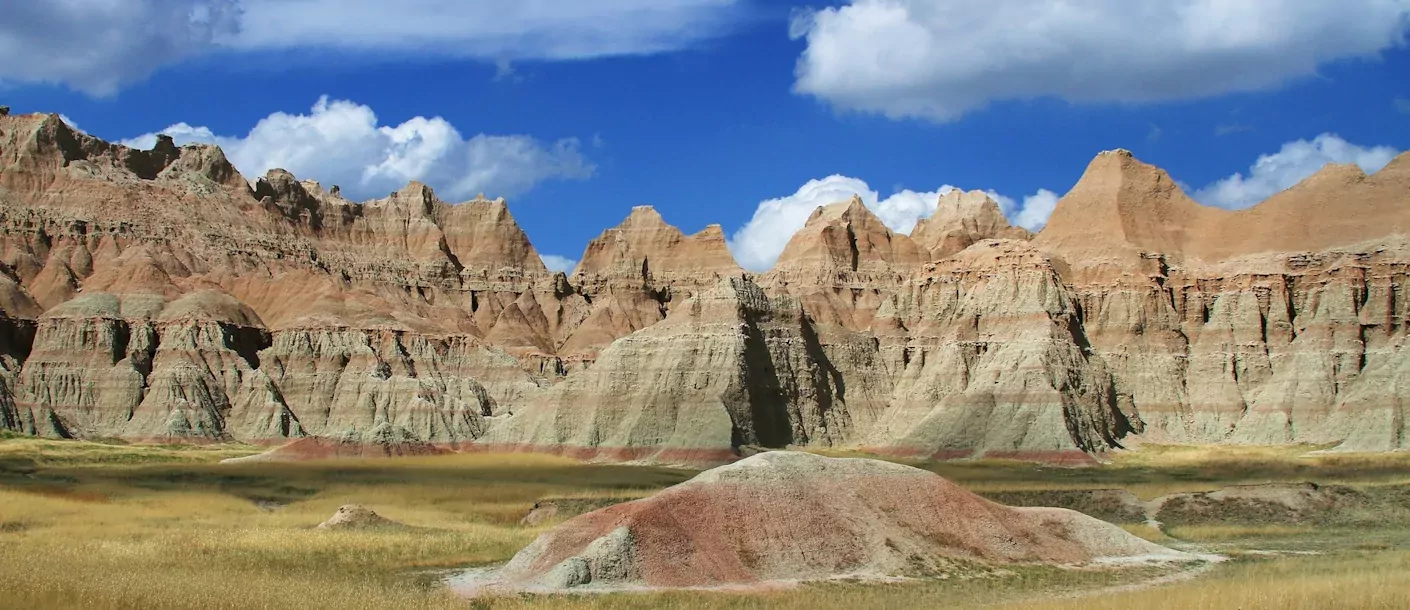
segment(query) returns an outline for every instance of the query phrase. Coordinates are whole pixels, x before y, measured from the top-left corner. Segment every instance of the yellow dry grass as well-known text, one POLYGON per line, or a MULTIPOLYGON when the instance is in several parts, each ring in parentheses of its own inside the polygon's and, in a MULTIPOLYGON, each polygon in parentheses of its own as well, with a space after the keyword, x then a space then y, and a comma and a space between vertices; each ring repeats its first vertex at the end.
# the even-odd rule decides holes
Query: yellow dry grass
MULTIPOLYGON (((631 498, 645 496, 693 475, 690 471, 588 464, 551 456, 476 454, 338 462, 217 464, 217 460, 254 451, 245 446, 163 447, 0 438, 0 608, 464 608, 468 604, 439 588, 439 570, 502 562, 553 524, 532 528, 517 524, 536 500, 556 497, 631 498), (342 505, 360 503, 412 528, 332 533, 311 529, 342 505)), ((1191 485, 1209 489, 1259 476, 1280 480, 1352 481, 1378 486, 1405 479, 1410 468, 1402 458, 1365 457, 1303 458, 1282 450, 1229 452, 1150 447, 1114 457, 1111 466, 1069 469, 990 461, 922 465, 977 489, 1060 489, 1143 486, 1147 491, 1191 485)), ((1139 582, 1165 572, 1151 569, 1116 572, 1024 568, 1002 578, 872 585, 829 583, 751 595, 690 592, 543 597, 511 597, 475 601, 476 608, 884 608, 984 606, 1139 582)), ((1399 534, 1324 558, 1261 559, 1222 566, 1209 576, 1147 592, 1120 593, 1081 601, 1086 608, 1125 598, 1122 607, 1203 607, 1204 600, 1237 599, 1247 607, 1282 607, 1289 589, 1322 600, 1344 596, 1369 609, 1384 601, 1405 601, 1407 562, 1399 534), (1354 572, 1358 562, 1396 576, 1397 581, 1354 572), (1374 595, 1360 590, 1375 585, 1383 591, 1374 595), (1150 605, 1169 599, 1185 605, 1150 605)), ((1178 540, 1255 548, 1268 541, 1300 541, 1322 534, 1301 527, 1185 526, 1170 531, 1178 540)), ((1128 525, 1127 530, 1163 544, 1177 542, 1147 525, 1128 525)), ((1339 540, 1359 533, 1326 535, 1339 540)))
POLYGON ((976 460, 914 464, 952 479, 979 493, 1022 491, 1075 490, 1107 487, 1126 489, 1146 501, 1176 493, 1210 491, 1230 485, 1313 481, 1324 484, 1370 485, 1375 484, 1410 484, 1410 453, 1350 454, 1318 454, 1323 447, 1303 445, 1267 447, 1247 446, 1189 446, 1143 445, 1134 449, 1107 453, 1104 465, 1087 467, 1057 467, 1002 460, 976 460))
POLYGON ((1154 542, 1163 544, 1167 544, 1171 542, 1172 538, 1156 527, 1146 523, 1141 523, 1137 524, 1123 524, 1119 526, 1129 533, 1143 539, 1154 542))
POLYGON ((1310 525, 1264 524, 1249 525, 1245 524, 1203 524, 1201 525, 1183 525, 1167 527, 1166 531, 1170 537, 1181 540, 1205 542, 1216 542, 1253 539, 1268 540, 1316 534, 1317 528, 1310 525))
POLYGON ((1005 606, 1011 610, 1129 610, 1133 608, 1195 610, 1260 609, 1301 610, 1343 609, 1348 610, 1401 610, 1410 606, 1410 550, 1379 553, 1360 553, 1331 557, 1315 556, 1293 557, 1235 565, 1202 578, 1149 589, 1053 601, 1034 602, 1005 606))
POLYGON ((121 441, 99 442, 79 442, 8 435, 0 436, 0 460, 31 460, 42 465, 101 465, 218 462, 223 459, 257 454, 261 449, 252 446, 239 444, 195 445, 167 445, 129 444, 121 441))

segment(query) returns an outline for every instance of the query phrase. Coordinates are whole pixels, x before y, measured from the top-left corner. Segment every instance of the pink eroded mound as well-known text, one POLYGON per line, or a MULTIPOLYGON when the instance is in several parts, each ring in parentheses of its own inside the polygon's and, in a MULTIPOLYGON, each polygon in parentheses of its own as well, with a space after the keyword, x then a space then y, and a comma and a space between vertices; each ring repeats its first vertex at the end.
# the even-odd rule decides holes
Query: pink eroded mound
POLYGON ((795 452, 768 452, 708 472, 654 496, 582 515, 541 536, 496 573, 483 579, 465 578, 456 585, 465 593, 484 591, 558 591, 586 586, 592 589, 718 587, 851 576, 866 578, 937 575, 979 565, 1030 564, 1081 565, 1102 558, 1156 557, 1178 561, 1189 556, 1137 538, 1117 527, 1073 511, 1042 508, 1012 508, 990 502, 929 471, 875 460, 830 458, 795 452))

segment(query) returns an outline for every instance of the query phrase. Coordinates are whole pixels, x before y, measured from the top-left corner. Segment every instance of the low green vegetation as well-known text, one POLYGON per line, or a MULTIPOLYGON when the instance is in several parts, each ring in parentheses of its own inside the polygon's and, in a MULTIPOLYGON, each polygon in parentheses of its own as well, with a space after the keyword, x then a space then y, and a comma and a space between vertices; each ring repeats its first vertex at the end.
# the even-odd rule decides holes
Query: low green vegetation
POLYGON ((1221 553, 1233 558, 1197 575, 1182 575, 1183 567, 1115 570, 1013 569, 1001 576, 879 584, 834 582, 752 593, 686 592, 461 600, 438 586, 448 570, 502 562, 556 522, 524 527, 518 522, 537 501, 547 498, 631 498, 644 496, 693 476, 689 470, 586 464, 549 456, 472 454, 362 461, 220 464, 219 460, 257 452, 246 445, 162 446, 44 440, 7 436, 0 439, 0 607, 51 608, 524 608, 857 608, 964 607, 1015 604, 1023 608, 1410 607, 1410 504, 1410 455, 1301 457, 1307 449, 1227 449, 1152 447, 1116 455, 1108 465, 1073 470, 991 460, 922 465, 984 495, 1025 494, 1057 504, 1081 502, 1074 490, 1121 488, 1147 499, 1175 492, 1212 490, 1229 484, 1279 481, 1345 485, 1373 500, 1348 517, 1294 524, 1188 523, 1157 529, 1131 514, 1108 516, 1133 533, 1166 544, 1221 553), (343 504, 362 504, 413 528, 342 532, 312 530, 343 504))

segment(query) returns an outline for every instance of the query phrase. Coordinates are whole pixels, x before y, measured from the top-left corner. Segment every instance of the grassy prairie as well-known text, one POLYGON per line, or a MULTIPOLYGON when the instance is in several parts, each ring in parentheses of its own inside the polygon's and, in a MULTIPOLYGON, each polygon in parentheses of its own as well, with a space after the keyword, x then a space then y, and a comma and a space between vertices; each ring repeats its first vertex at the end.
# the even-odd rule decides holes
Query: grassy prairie
MULTIPOLYGON (((0 437, 0 608, 464 608, 473 605, 438 588, 439 571, 502 562, 553 524, 526 528, 517 522, 539 499, 554 497, 638 498, 693 476, 686 470, 586 464, 549 456, 468 454, 386 460, 221 465, 218 460, 257 451, 247 446, 167 447, 0 437), (349 502, 366 505, 412 529, 344 532, 310 529, 349 502)), ((1303 525, 1191 524, 1159 530, 1137 523, 1123 524, 1131 532, 1169 545, 1197 544, 1237 558, 1198 578, 1149 590, 1125 591, 1120 588, 1161 576, 1169 568, 1110 571, 1022 568, 1002 577, 889 584, 826 583, 760 594, 672 593, 500 598, 473 602, 478 608, 880 608, 989 606, 1043 598, 1045 603, 1021 607, 1277 607, 1410 608, 1410 537, 1410 515, 1394 511, 1353 520, 1339 530, 1303 525), (1323 555, 1248 553, 1270 549, 1323 555), (1107 593, 1067 599, 1096 589, 1107 593)), ((1209 490, 1231 483, 1310 480, 1399 494, 1410 479, 1408 456, 1323 456, 1303 459, 1296 450, 1150 447, 1113 456, 1111 465, 1070 470, 994 460, 921 465, 983 493, 1125 487, 1145 497, 1186 490, 1209 490)))
POLYGON ((1368 610, 1398 610, 1410 607, 1410 551, 1348 553, 1325 556, 1297 556, 1271 560, 1240 562, 1201 578, 1160 587, 1049 601, 1030 602, 1003 606, 1012 610, 1129 610, 1133 608, 1172 608, 1205 610, 1244 609, 1317 610, 1329 609, 1368 610))

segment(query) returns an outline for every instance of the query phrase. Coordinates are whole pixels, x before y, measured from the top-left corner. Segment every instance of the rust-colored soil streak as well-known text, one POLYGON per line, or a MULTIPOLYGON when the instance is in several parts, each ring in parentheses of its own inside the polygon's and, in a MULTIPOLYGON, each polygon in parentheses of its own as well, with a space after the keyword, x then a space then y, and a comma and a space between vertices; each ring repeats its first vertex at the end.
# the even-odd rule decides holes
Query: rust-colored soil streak
POLYGON ((1190 556, 1137 538, 1116 527, 1073 511, 1045 508, 1013 508, 990 502, 931 472, 874 460, 829 458, 805 453, 768 452, 702 473, 692 480, 645 499, 620 504, 574 518, 536 540, 494 575, 461 578, 454 583, 461 592, 596 590, 645 587, 652 588, 722 587, 852 576, 864 578, 931 576, 1009 564, 1083 565, 1110 558, 1184 560, 1190 556))

